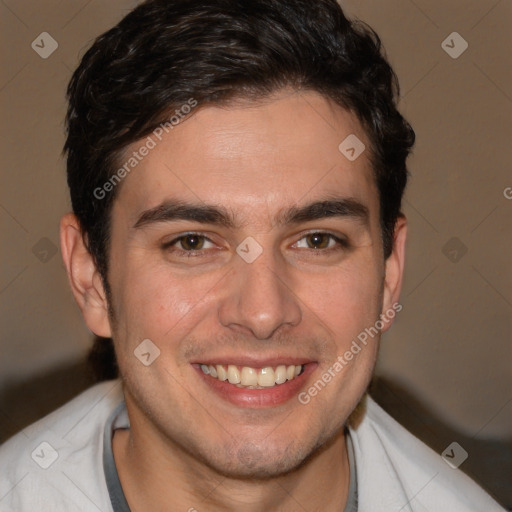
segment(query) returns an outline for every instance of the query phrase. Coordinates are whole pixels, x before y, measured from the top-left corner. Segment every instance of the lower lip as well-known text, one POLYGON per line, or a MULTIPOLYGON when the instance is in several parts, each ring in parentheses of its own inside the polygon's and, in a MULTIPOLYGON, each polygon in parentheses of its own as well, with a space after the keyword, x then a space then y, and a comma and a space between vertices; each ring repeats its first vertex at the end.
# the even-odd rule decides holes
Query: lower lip
POLYGON ((216 393, 222 398, 240 407, 255 408, 261 408, 277 406, 284 403, 298 395, 299 391, 305 384, 309 376, 315 369, 318 363, 309 363, 305 365, 303 373, 292 380, 268 388, 256 389, 241 388, 226 381, 221 381, 206 374, 202 371, 200 365, 196 364, 193 365, 196 370, 205 383, 216 393))

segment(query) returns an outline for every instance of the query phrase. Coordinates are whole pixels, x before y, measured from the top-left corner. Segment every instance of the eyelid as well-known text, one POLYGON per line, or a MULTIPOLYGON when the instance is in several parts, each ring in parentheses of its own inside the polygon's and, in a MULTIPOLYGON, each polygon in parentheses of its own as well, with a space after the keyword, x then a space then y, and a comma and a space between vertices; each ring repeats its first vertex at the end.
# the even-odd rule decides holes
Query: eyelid
MULTIPOLYGON (((162 249, 167 249, 176 245, 181 240, 188 236, 192 235, 204 238, 205 241, 217 246, 213 240, 205 234, 201 232, 192 231, 188 231, 175 236, 171 240, 161 243, 162 249)), ((184 252, 199 252, 206 249, 203 248, 193 251, 186 251, 183 249, 177 248, 184 252)))
MULTIPOLYGON (((299 237, 292 245, 293 248, 296 244, 300 241, 307 237, 307 236, 315 234, 326 235, 330 237, 336 241, 338 245, 345 248, 349 248, 349 242, 346 237, 324 230, 314 229, 307 232, 301 233, 299 237)), ((334 247, 330 247, 322 250, 326 251, 325 250, 335 249, 334 247)), ((322 249, 310 249, 316 251, 318 251, 322 249)))
MULTIPOLYGON (((347 239, 342 235, 333 233, 329 231, 317 229, 313 229, 302 233, 290 247, 295 247, 298 243, 309 235, 315 234, 326 235, 336 242, 338 247, 328 247, 324 249, 318 249, 306 248, 313 251, 323 251, 336 250, 336 248, 348 248, 350 245, 347 239)), ((205 242, 210 243, 215 246, 219 246, 212 239, 203 232, 197 231, 187 231, 174 236, 172 239, 161 244, 162 249, 168 249, 171 247, 176 246, 179 242, 181 240, 188 236, 193 235, 204 238, 205 242)), ((202 248, 195 250, 187 250, 177 247, 176 250, 185 253, 199 253, 203 251, 212 249, 213 247, 202 248)))

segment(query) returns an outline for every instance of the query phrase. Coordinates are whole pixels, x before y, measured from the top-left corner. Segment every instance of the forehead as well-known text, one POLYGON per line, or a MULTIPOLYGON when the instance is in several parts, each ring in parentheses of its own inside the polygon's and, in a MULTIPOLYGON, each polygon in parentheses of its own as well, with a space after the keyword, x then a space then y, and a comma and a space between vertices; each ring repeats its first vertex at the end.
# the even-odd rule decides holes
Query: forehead
MULTIPOLYGON (((201 108, 183 120, 159 140, 152 134, 155 145, 122 182, 113 210, 121 208, 133 221, 140 212, 169 200, 179 200, 220 205, 239 216, 255 216, 260 211, 270 212, 331 195, 353 198, 365 203, 371 211, 378 201, 367 148, 355 161, 350 161, 338 148, 346 138, 355 136, 369 149, 369 144, 362 127, 354 115, 313 92, 284 92, 260 102, 239 101, 225 107, 211 106, 201 108)), ((127 159, 145 143, 146 139, 130 145, 123 158, 127 159)))

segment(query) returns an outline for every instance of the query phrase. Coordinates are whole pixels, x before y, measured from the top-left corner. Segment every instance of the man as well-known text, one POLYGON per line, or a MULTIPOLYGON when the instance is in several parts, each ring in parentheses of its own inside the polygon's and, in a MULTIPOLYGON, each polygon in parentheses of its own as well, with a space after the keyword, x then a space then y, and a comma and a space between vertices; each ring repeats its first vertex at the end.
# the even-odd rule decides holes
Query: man
POLYGON ((71 286, 90 331, 113 340, 121 379, 96 386, 6 443, 1 450, 2 479, 0 495, 2 510, 201 511, 493 511, 501 508, 470 480, 400 427, 365 394, 376 362, 379 339, 401 309, 399 298, 403 270, 406 221, 399 209, 406 180, 406 159, 414 140, 414 132, 396 109, 397 79, 381 53, 379 39, 368 27, 348 21, 334 0, 172 0, 144 2, 96 42, 86 54, 70 82, 66 145, 69 187, 74 211, 61 220, 61 247, 71 286))

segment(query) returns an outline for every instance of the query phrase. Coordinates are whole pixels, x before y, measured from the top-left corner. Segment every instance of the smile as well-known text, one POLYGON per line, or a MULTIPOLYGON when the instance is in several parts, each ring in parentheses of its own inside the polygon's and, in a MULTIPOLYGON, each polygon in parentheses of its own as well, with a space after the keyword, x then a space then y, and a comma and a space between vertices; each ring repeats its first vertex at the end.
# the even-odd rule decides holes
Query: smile
POLYGON ((200 366, 203 373, 222 382, 227 381, 236 387, 250 389, 260 389, 271 388, 292 380, 303 373, 305 365, 279 365, 275 367, 267 366, 260 369, 246 366, 228 365, 211 365, 201 364, 200 366))
POLYGON ((197 374, 209 390, 218 397, 238 407, 261 408, 275 407, 294 399, 312 377, 318 366, 317 362, 306 359, 288 358, 269 358, 265 360, 251 360, 247 358, 223 358, 222 359, 199 362, 192 364, 197 374))

